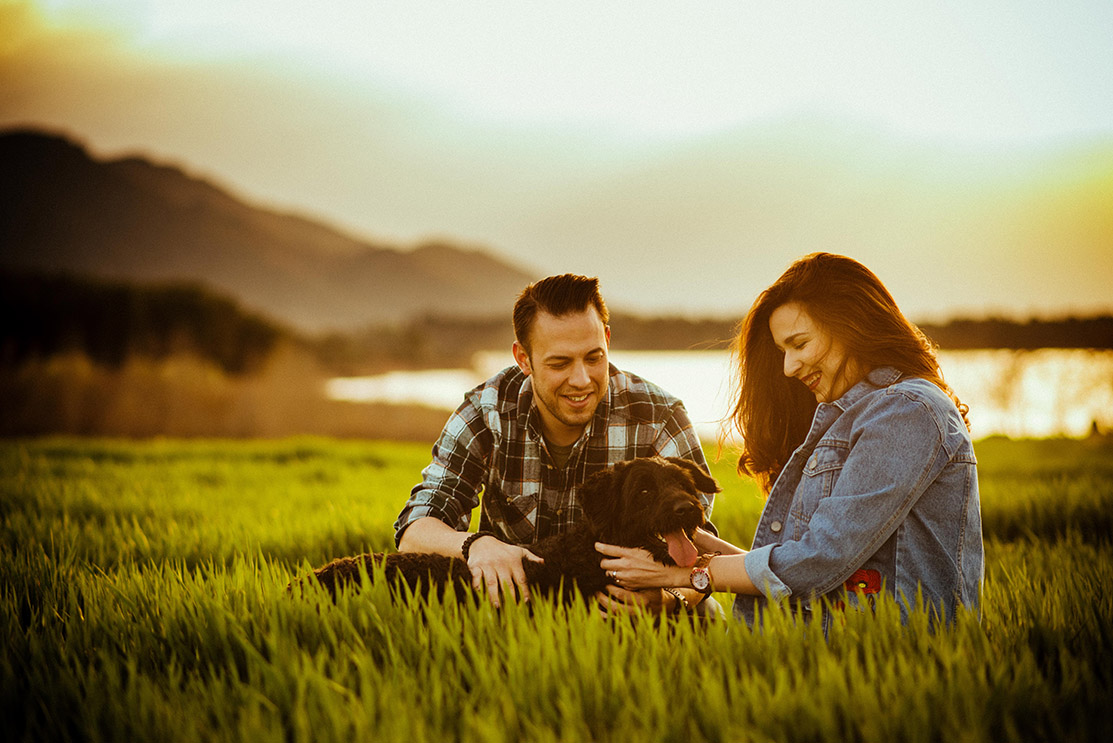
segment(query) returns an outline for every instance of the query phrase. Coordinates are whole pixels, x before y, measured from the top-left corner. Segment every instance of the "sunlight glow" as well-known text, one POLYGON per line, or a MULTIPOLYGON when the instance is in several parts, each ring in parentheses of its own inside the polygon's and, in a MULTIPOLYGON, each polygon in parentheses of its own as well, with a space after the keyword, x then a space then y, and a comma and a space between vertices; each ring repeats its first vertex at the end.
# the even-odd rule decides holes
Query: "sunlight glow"
POLYGON ((501 0, 449 3, 414 0, 305 2, 301 0, 41 0, 36 4, 47 22, 115 30, 134 48, 178 61, 253 60, 275 65, 316 69, 369 84, 408 90, 479 120, 581 124, 592 121, 640 135, 707 132, 786 113, 801 112, 880 121, 908 133, 986 139, 1040 136, 1052 131, 1087 131, 1096 117, 1113 124, 1113 99, 1085 82, 1113 72, 1101 30, 1113 28, 1113 3, 1084 3, 1072 13, 1047 16, 1038 2, 979 4, 977 8, 951 4, 789 1, 775 4, 708 0, 697 6, 664 1, 617 0, 603 4, 579 0, 557 4, 501 0))

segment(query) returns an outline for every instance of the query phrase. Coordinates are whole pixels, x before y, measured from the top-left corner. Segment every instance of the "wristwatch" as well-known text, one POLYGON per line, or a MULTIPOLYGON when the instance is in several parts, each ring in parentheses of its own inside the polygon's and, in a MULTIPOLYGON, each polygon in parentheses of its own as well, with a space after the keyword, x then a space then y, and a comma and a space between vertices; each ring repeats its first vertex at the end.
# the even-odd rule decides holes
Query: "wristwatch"
POLYGON ((698 558, 690 573, 689 580, 691 587, 695 590, 705 595, 710 595, 712 591, 710 574, 707 567, 712 558, 721 554, 720 552, 714 552, 712 553, 705 553, 698 558))

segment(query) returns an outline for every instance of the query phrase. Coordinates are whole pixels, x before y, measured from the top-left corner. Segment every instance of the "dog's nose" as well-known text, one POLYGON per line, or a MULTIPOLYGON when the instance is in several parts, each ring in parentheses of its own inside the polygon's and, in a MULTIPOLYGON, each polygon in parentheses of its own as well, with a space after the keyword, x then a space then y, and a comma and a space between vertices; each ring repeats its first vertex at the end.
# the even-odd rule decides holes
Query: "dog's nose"
POLYGON ((675 505, 673 510, 675 515, 679 517, 682 517, 692 513, 694 511, 698 510, 697 507, 690 503, 680 503, 675 505))

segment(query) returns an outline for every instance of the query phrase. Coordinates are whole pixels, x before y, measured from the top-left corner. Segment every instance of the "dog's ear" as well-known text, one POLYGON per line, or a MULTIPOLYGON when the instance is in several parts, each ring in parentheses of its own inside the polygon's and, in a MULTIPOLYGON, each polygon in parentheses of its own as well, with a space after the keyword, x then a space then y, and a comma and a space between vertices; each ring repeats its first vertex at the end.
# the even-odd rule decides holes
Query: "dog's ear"
POLYGON ((590 475, 578 488, 579 502, 585 519, 597 531, 602 530, 612 517, 616 504, 613 495, 615 488, 620 488, 627 464, 624 462, 590 475))
POLYGON ((668 457, 666 460, 685 469, 691 476, 695 485, 700 492, 705 493, 716 493, 721 492, 721 488, 715 479, 710 476, 696 464, 689 460, 676 457, 668 457))

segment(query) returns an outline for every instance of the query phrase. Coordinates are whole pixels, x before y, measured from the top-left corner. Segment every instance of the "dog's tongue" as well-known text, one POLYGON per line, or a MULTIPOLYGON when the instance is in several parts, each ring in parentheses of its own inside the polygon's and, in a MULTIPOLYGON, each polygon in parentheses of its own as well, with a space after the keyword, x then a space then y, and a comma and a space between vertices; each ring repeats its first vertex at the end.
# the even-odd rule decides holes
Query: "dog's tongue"
POLYGON ((663 536, 667 544, 669 554, 677 565, 683 567, 690 567, 695 563, 698 557, 698 553, 695 546, 683 530, 678 530, 663 536))

